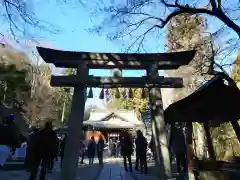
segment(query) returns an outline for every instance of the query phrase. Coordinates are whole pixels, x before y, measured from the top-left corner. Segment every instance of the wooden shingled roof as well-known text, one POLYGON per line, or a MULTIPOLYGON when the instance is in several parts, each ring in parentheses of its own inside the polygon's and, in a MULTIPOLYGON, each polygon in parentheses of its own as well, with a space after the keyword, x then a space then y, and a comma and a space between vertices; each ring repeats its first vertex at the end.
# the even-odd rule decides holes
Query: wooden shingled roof
POLYGON ((83 122, 84 125, 89 125, 94 127, 109 128, 143 128, 145 127, 144 123, 140 120, 138 118, 136 113, 132 111, 114 111, 110 112, 106 111, 107 112, 102 111, 104 112, 91 112, 91 114, 89 120, 83 122))
POLYGON ((240 97, 240 93, 239 89, 235 86, 228 84, 225 79, 221 76, 217 76, 210 80, 196 91, 187 97, 170 105, 164 112, 165 120, 167 123, 178 122, 200 122, 209 121, 224 122, 236 120, 240 119, 240 112, 239 107, 240 97))

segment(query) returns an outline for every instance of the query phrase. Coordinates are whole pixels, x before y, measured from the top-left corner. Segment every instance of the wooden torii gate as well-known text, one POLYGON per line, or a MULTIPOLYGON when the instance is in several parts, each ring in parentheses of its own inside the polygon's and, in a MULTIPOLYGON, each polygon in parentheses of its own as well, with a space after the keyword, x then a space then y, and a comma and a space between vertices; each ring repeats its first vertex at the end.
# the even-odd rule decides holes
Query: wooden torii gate
POLYGON ((61 180, 75 180, 78 161, 78 149, 79 139, 84 138, 81 133, 85 104, 86 87, 115 88, 122 87, 145 88, 149 88, 149 96, 151 107, 152 123, 152 127, 155 150, 155 158, 156 164, 159 168, 159 178, 162 179, 171 177, 171 171, 165 125, 163 114, 162 99, 160 88, 183 88, 182 78, 176 78, 160 76, 158 74, 158 70, 176 69, 183 65, 187 65, 193 58, 196 52, 197 51, 189 51, 170 53, 157 53, 139 54, 107 53, 99 53, 79 52, 63 51, 40 47, 36 47, 40 55, 46 63, 53 63, 56 67, 65 68, 77 68, 77 74, 68 76, 52 76, 51 81, 51 85, 56 87, 61 86, 67 86, 74 87, 72 106, 68 124, 68 139, 66 143, 65 154, 63 162, 63 167, 61 173, 61 180), (114 69, 112 68, 125 69, 130 69, 134 70, 139 69, 146 70, 148 76, 142 77, 96 77, 88 75, 89 69, 114 69))

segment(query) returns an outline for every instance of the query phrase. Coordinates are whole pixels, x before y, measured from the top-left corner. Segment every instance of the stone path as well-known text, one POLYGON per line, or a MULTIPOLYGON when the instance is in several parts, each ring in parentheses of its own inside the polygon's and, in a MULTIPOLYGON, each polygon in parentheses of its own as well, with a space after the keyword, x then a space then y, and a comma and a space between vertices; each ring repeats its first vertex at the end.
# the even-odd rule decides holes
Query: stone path
MULTIPOLYGON (((75 180, 96 180, 99 175, 102 168, 100 165, 96 164, 94 164, 90 167, 87 163, 87 160, 84 165, 80 164, 77 171, 77 179, 75 180)), ((29 173, 24 171, 0 171, 0 180, 28 180, 29 176, 29 173)), ((56 162, 54 169, 52 174, 48 174, 46 178, 46 180, 60 180, 60 167, 59 162, 56 162)), ((97 161, 96 162, 97 164, 97 161)))
MULTIPOLYGON (((87 165, 88 161, 86 158, 85 163, 86 164, 79 164, 79 166, 77 172, 77 176, 76 180, 155 180, 157 179, 148 175, 145 175, 135 171, 131 173, 129 172, 125 172, 122 161, 122 158, 104 158, 104 165, 102 166, 98 164, 98 160, 96 158, 94 164, 91 166, 87 165)), ((27 180, 30 174, 24 171, 0 171, 0 180, 27 180)), ((46 180, 60 180, 60 171, 59 162, 56 162, 54 169, 52 174, 48 174, 46 180)))
POLYGON ((109 159, 109 161, 106 161, 105 159, 106 164, 105 164, 101 173, 98 179, 99 180, 157 180, 159 179, 150 175, 146 175, 137 171, 129 172, 125 172, 123 165, 122 158, 117 158, 115 159, 109 159))
POLYGON ((112 162, 106 162, 98 179, 99 180, 134 180, 129 172, 125 172, 125 171, 123 167, 119 165, 119 159, 114 159, 110 161, 112 162))

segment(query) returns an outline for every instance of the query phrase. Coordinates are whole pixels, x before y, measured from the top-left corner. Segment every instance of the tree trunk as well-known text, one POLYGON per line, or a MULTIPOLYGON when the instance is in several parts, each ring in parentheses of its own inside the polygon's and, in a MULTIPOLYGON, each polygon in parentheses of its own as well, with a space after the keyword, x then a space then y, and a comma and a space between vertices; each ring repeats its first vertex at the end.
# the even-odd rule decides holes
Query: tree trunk
POLYGON ((237 120, 235 121, 231 121, 231 123, 235 132, 239 142, 240 142, 240 127, 238 121, 237 120))
POLYGON ((193 149, 193 143, 192 145, 193 138, 192 140, 193 127, 191 122, 189 123, 188 121, 187 126, 186 138, 187 142, 187 169, 188 173, 187 175, 189 180, 195 180, 195 178, 193 170, 194 163, 193 154, 194 156, 193 149))
POLYGON ((209 126, 209 122, 207 121, 205 122, 204 123, 204 129, 206 134, 207 144, 208 150, 210 157, 211 160, 216 160, 216 158, 214 150, 213 143, 211 137, 209 126))
POLYGON ((65 112, 66 101, 66 97, 64 97, 63 109, 62 110, 61 121, 63 124, 64 120, 65 112))

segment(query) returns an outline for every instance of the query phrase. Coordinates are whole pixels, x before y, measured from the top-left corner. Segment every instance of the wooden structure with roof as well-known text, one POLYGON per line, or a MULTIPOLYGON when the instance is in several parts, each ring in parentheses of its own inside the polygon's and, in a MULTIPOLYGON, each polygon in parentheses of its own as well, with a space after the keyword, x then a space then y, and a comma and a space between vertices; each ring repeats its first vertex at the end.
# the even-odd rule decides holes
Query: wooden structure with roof
POLYGON ((201 165, 202 168, 216 168, 211 170, 221 170, 216 159, 210 132, 210 126, 215 127, 225 122, 231 122, 239 142, 240 142, 240 127, 238 122, 240 118, 239 104, 240 100, 240 91, 235 82, 227 75, 223 73, 216 73, 216 75, 197 90, 185 98, 174 103, 169 106, 164 112, 165 122, 173 125, 176 122, 182 122, 187 124, 187 133, 188 155, 188 170, 191 171, 194 163, 193 156, 192 133, 193 129, 192 126, 192 122, 198 122, 202 123, 206 134, 207 146, 210 158, 210 161, 198 161, 198 163, 205 163, 205 165, 201 165), (214 164, 209 165, 209 162, 214 164))
POLYGON ((89 120, 83 122, 83 126, 87 126, 89 127, 85 129, 91 129, 95 131, 101 131, 107 141, 108 138, 114 137, 118 138, 121 131, 126 131, 130 132, 134 137, 137 130, 141 130, 144 131, 145 129, 145 124, 139 119, 134 111, 104 111, 98 112, 92 111, 94 112, 91 112, 89 120))
POLYGON ((171 177, 171 171, 169 163, 169 156, 166 137, 165 125, 163 115, 162 100, 161 91, 158 87, 165 88, 179 88, 183 87, 182 78, 172 77, 159 77, 158 70, 167 69, 176 69, 183 65, 188 65, 190 61, 194 58, 196 51, 187 51, 171 53, 145 53, 141 54, 111 53, 101 53, 79 52, 63 51, 40 47, 37 47, 38 52, 45 62, 54 64, 56 67, 67 68, 76 68, 77 72, 76 75, 66 76, 52 76, 51 81, 51 86, 70 86, 74 87, 73 99, 72 104, 72 108, 68 124, 68 138, 66 145, 63 167, 61 173, 61 180, 75 180, 76 176, 76 168, 78 156, 78 146, 77 146, 79 139, 83 137, 80 131, 83 126, 83 119, 86 97, 86 87, 118 88, 121 87, 148 88, 152 114, 152 126, 153 136, 156 154, 155 161, 159 171, 159 178, 171 177), (116 68, 120 70, 127 69, 139 69, 146 70, 147 73, 145 77, 121 77, 117 76, 111 77, 95 77, 89 75, 89 69, 112 69, 116 68))

